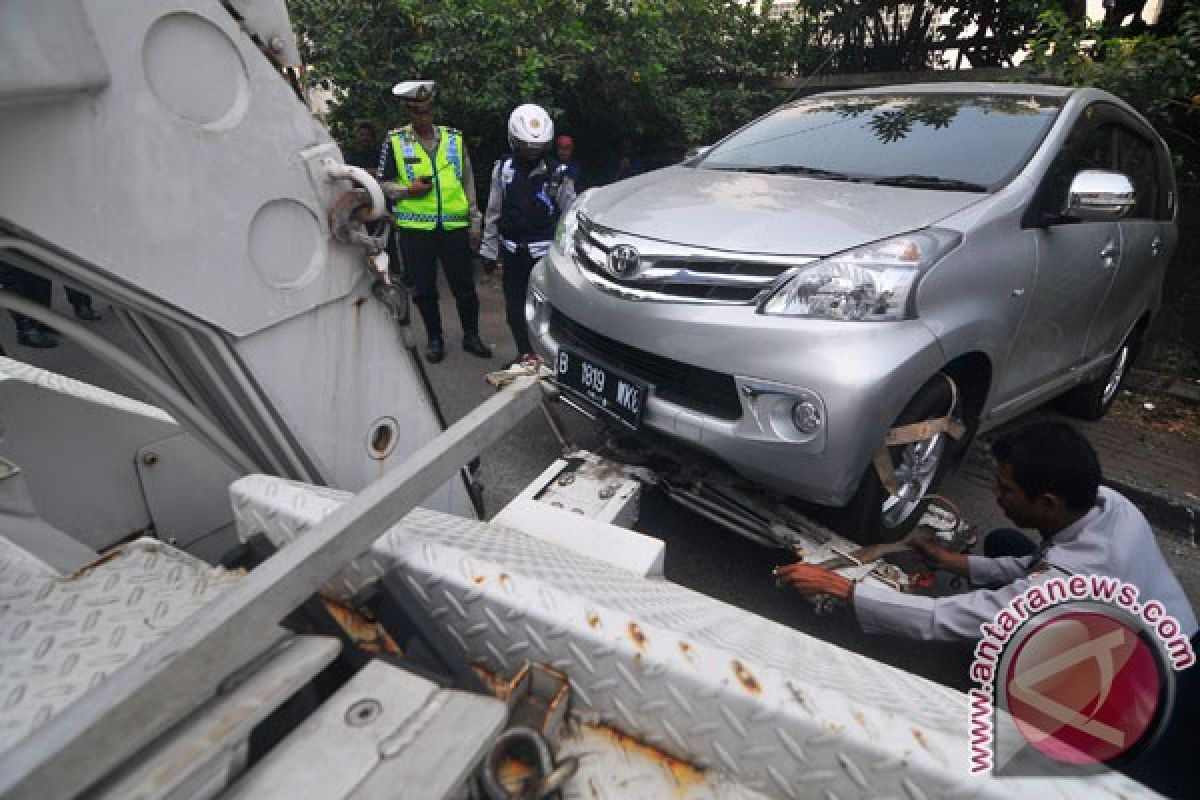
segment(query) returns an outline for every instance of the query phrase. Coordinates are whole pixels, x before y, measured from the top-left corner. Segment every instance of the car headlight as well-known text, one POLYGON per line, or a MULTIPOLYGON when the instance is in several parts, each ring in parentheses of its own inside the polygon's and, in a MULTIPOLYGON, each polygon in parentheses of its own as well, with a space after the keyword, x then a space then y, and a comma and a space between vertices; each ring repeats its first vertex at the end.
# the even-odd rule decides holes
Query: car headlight
POLYGON ((591 190, 587 190, 577 197, 575 201, 567 211, 561 215, 555 234, 555 247, 560 254, 570 255, 572 243, 578 224, 578 218, 579 210, 591 190))
POLYGON ((962 234, 942 229, 932 228, 875 243, 826 258, 798 269, 762 302, 759 310, 765 314, 829 319, 882 321, 904 319, 909 313, 910 298, 922 274, 959 244, 962 234))

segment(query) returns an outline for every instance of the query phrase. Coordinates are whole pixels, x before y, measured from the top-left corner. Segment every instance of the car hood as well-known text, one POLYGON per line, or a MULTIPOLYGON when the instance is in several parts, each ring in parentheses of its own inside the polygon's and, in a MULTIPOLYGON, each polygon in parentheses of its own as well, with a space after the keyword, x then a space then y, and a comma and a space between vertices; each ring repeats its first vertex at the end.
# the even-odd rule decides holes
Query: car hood
POLYGON ((669 167, 590 192, 582 211, 589 219, 610 229, 656 240, 720 250, 758 254, 825 256, 887 237, 926 227, 988 196, 977 193, 879 186, 870 184, 823 180, 791 175, 770 175, 679 167, 669 167))

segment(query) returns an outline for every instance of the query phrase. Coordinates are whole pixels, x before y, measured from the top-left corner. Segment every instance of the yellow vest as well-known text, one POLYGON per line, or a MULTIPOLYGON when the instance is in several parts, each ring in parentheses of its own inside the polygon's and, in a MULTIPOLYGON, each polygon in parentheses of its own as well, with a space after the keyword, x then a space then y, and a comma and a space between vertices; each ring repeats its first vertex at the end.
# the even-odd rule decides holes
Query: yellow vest
POLYGON ((397 169, 397 183, 406 188, 421 176, 432 176, 433 184, 431 191, 421 197, 401 197, 394 205, 395 223, 397 227, 421 230, 431 230, 439 226, 445 229, 460 229, 468 226, 468 202, 462 182, 462 159, 463 147, 462 134, 456 130, 435 126, 438 137, 438 144, 432 165, 428 154, 410 125, 392 132, 390 138, 397 169))

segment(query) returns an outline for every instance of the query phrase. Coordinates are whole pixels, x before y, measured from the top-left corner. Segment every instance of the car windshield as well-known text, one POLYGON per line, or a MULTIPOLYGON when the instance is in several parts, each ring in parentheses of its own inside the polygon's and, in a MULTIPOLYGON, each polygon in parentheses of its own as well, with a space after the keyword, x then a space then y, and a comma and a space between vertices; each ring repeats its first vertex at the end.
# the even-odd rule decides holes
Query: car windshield
POLYGON ((1050 127, 1062 104, 1061 98, 1034 95, 868 94, 817 98, 786 105, 740 131, 711 149, 697 165, 701 168, 797 175, 820 179, 876 182, 889 185, 955 191, 987 191, 1002 183, 1023 165, 1050 127))

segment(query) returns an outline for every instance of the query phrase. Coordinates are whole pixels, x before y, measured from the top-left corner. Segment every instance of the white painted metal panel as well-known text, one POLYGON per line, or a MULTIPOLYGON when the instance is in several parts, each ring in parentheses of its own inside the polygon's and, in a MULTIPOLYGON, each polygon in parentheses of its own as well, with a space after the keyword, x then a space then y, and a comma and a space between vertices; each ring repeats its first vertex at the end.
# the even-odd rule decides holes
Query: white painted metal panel
POLYGON ((226 794, 228 800, 292 800, 303 797, 338 798, 398 798, 416 800, 438 800, 452 795, 484 757, 488 745, 502 729, 507 710, 500 700, 459 691, 440 689, 432 682, 379 661, 372 661, 309 717, 226 794))
POLYGON ((200 709, 88 795, 91 800, 203 800, 215 796, 229 784, 245 766, 249 737, 255 726, 311 680, 338 655, 342 645, 337 639, 314 636, 302 636, 285 639, 259 662, 223 682, 212 702, 200 709))
POLYGON ((97 551, 155 526, 163 537, 177 538, 181 547, 233 521, 227 502, 227 486, 238 475, 181 429, 171 417, 158 408, 21 362, 0 356, 0 451, 20 466, 38 514, 50 524, 97 551))
MULTIPOLYGON (((0 173, 12 191, 0 192, 0 257, 12 264, 35 265, 153 323, 148 341, 172 350, 158 353, 180 384, 189 380, 202 389, 212 421, 245 440, 246 450, 268 453, 257 468, 358 490, 441 431, 397 324, 371 293, 362 250, 332 240, 326 213, 350 182, 328 178, 320 160, 341 161, 337 145, 220 0, 148 0, 115 4, 102 0, 41 0, 38 14, 5 14, 5 41, 23 41, 5 81, 43 94, 0 114, 0 173), (79 68, 45 78, 36 53, 78 53, 79 68), (394 442, 384 457, 369 451, 378 424, 394 419, 394 442), (81 91, 61 91, 64 81, 81 91)), ((466 488, 455 478, 426 501, 444 510, 475 516, 466 488)), ((257 10, 251 24, 271 31, 286 21, 278 2, 257 10)))

